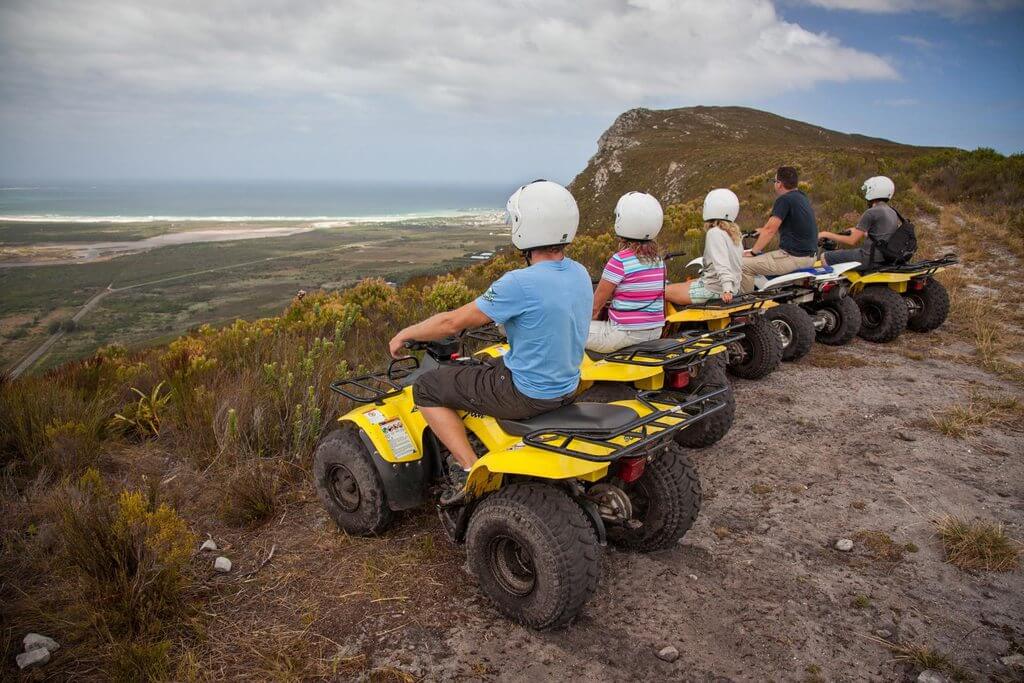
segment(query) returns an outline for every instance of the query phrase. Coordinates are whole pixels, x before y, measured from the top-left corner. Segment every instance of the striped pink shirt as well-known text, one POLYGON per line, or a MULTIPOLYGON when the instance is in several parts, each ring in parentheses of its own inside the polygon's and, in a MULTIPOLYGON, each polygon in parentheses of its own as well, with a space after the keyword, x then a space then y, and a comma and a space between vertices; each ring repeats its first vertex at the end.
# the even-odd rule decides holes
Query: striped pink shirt
POLYGON ((653 263, 647 264, 640 261, 630 248, 615 253, 609 260, 602 274, 602 279, 616 285, 609 311, 609 319, 619 327, 636 330, 657 328, 664 325, 664 303, 665 271, 664 262, 660 259, 653 263))

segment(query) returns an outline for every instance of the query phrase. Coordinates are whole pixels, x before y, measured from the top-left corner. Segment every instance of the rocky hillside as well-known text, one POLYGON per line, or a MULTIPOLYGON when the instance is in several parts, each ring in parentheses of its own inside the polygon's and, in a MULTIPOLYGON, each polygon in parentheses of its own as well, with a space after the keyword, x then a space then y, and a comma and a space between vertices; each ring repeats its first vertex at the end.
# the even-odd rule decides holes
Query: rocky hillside
POLYGON ((701 107, 665 110, 634 109, 621 114, 599 140, 597 152, 570 186, 580 205, 583 226, 591 229, 606 226, 619 195, 631 190, 649 191, 667 205, 702 197, 711 188, 736 184, 785 164, 803 167, 833 156, 902 159, 934 151, 930 149, 899 144, 886 140, 842 133, 757 110, 741 107, 701 107))

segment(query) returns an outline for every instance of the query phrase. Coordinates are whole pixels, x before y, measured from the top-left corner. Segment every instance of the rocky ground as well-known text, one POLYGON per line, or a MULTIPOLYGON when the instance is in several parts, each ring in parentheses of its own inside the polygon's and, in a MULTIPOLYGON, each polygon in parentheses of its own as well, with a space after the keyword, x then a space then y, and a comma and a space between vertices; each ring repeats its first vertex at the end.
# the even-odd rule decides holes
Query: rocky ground
POLYGON ((1024 539, 1024 432, 1019 421, 994 421, 961 440, 940 434, 933 419, 949 408, 987 395, 1024 397, 1021 389, 962 361, 963 346, 951 331, 907 336, 885 348, 858 341, 840 350, 816 345, 809 357, 758 382, 736 381, 737 420, 721 443, 695 454, 706 496, 697 523, 676 548, 643 556, 607 549, 599 591, 578 623, 560 632, 537 633, 509 624, 480 595, 462 569, 463 551, 447 543, 430 513, 406 516, 385 539, 350 539, 336 532, 312 494, 302 496, 275 522, 254 533, 224 530, 219 541, 236 562, 232 574, 211 577, 209 587, 221 595, 208 608, 213 615, 210 659, 226 677, 259 668, 299 675, 374 675, 433 680, 647 679, 706 680, 914 680, 923 666, 906 658, 905 648, 931 647, 964 673, 991 680, 1017 680, 1022 674, 999 661, 1024 649, 1024 576, 1020 573, 968 573, 947 563, 932 522, 947 513, 1002 522, 1012 537, 1024 539), (666 646, 679 651, 674 662, 657 657, 666 646), (834 548, 840 538, 854 541, 848 553, 834 548), (299 661, 287 660, 289 636, 299 661), (274 547, 273 559, 251 576, 269 552, 274 547))

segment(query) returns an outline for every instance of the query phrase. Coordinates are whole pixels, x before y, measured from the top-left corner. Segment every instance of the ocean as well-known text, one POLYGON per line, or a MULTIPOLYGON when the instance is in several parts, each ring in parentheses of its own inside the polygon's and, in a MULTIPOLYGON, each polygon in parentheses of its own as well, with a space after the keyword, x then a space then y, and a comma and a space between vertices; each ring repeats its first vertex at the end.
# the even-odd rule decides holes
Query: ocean
POLYGON ((363 218, 395 219, 408 217, 471 214, 503 209, 506 199, 516 189, 513 183, 503 185, 264 181, 230 182, 176 182, 24 183, 0 181, 0 220, 92 222, 293 220, 363 218))

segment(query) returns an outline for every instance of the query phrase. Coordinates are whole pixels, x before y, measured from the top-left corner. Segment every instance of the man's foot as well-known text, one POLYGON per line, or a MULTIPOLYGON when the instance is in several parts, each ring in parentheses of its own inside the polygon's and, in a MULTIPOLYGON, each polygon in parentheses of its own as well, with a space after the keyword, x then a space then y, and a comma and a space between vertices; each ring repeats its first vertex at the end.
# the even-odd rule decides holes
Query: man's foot
POLYGON ((468 471, 463 469, 457 462, 452 462, 449 466, 447 477, 447 483, 440 497, 440 503, 445 506, 457 504, 463 501, 466 496, 465 485, 468 478, 468 471))

